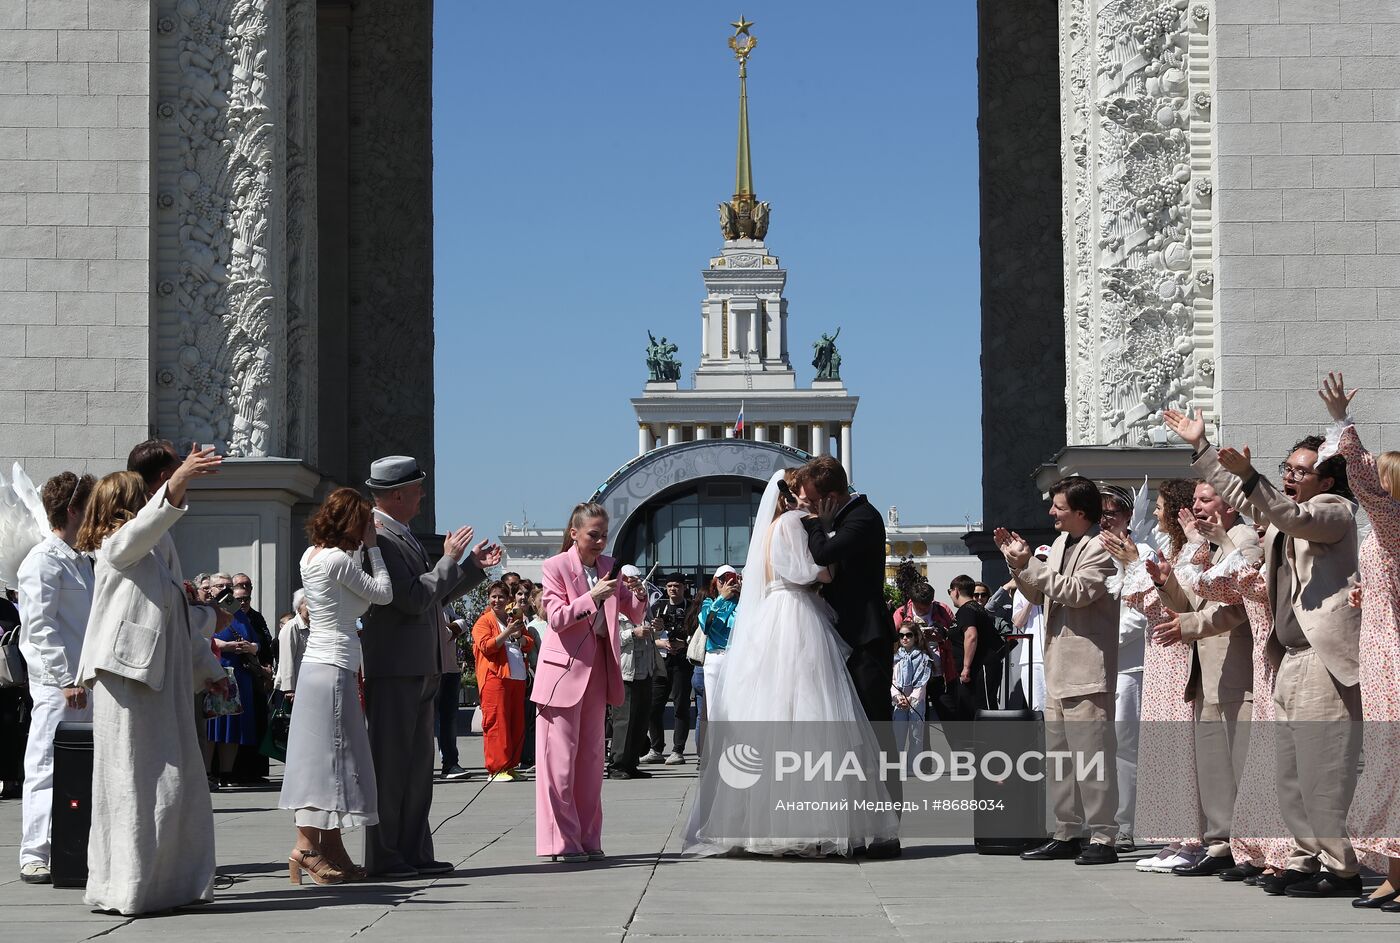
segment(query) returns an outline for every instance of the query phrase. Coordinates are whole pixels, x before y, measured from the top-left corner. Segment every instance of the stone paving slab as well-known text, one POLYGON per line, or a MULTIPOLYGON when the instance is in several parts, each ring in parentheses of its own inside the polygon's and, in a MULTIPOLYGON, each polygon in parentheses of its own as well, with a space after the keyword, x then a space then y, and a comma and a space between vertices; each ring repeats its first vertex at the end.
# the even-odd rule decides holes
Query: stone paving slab
MULTIPOLYGON (((488 939, 524 943, 604 943, 709 939, 794 941, 935 940, 944 943, 1118 943, 1311 943, 1324 937, 1341 942, 1396 940, 1400 916, 1355 911, 1346 900, 1308 901, 1268 897, 1259 891, 1213 880, 1139 874, 1132 869, 1133 855, 1117 866, 1085 868, 1067 862, 1027 863, 1012 857, 979 856, 965 843, 916 841, 896 860, 692 859, 680 855, 686 803, 694 782, 694 767, 656 767, 654 779, 605 784, 607 861, 580 866, 545 863, 534 856, 533 782, 484 785, 481 779, 436 786, 433 818, 438 856, 457 865, 456 872, 436 879, 328 887, 289 885, 284 857, 294 840, 288 814, 275 809, 277 789, 223 791, 214 796, 221 880, 215 903, 167 916, 130 920, 87 911, 80 891, 22 885, 16 872, 19 802, 0 802, 0 937, 28 943, 68 943, 96 939, 130 941, 272 936, 331 942, 488 939)), ((480 763, 480 738, 462 739, 464 760, 480 763)))

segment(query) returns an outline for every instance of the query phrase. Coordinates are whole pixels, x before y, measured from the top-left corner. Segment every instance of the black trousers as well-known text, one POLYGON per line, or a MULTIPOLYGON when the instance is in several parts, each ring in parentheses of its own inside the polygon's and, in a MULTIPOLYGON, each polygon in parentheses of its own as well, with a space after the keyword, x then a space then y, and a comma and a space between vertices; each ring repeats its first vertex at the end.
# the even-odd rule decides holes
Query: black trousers
MULTIPOLYGON (((862 707, 873 726, 881 752, 887 757, 894 757, 897 753, 893 733, 893 704, 890 696, 892 648, 888 640, 876 640, 855 649, 848 658, 847 666, 862 707)), ((903 787, 897 772, 887 770, 882 778, 891 800, 897 803, 902 801, 903 787)))
POLYGON ((624 681, 624 699, 622 704, 611 708, 609 712, 612 717, 611 753, 611 765, 624 770, 635 770, 647 744, 647 722, 651 707, 652 679, 648 677, 632 681, 624 681))
POLYGON ((692 692, 691 679, 694 668, 682 652, 664 658, 665 669, 652 677, 652 699, 648 729, 650 750, 660 753, 666 753, 663 727, 665 708, 668 699, 674 702, 674 720, 672 738, 672 748, 669 752, 684 755, 691 727, 690 706, 692 692))
POLYGON ((459 706, 461 672, 445 672, 440 677, 439 686, 436 700, 436 720, 438 744, 444 773, 453 768, 459 766, 459 755, 457 739, 457 722, 459 706))

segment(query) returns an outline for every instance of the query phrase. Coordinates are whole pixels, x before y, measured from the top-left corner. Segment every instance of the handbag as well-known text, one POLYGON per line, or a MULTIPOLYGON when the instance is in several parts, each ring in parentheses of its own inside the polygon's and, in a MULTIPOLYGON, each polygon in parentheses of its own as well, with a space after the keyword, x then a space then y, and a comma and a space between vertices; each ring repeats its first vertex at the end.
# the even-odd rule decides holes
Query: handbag
POLYGON ((225 667, 226 674, 230 683, 229 688, 229 695, 226 697, 216 692, 208 691, 203 693, 204 714, 206 718, 237 715, 242 713, 244 709, 240 698, 237 684, 234 677, 234 669, 230 667, 225 667))
POLYGON ((686 654, 687 659, 693 664, 699 666, 704 664, 706 652, 706 636, 702 628, 698 626, 690 637, 687 645, 686 654))
POLYGON ((7 631, 0 632, 0 688, 27 686, 27 666, 20 649, 20 627, 17 625, 7 631))
POLYGON ((276 691, 269 700, 270 708, 267 723, 267 729, 259 746, 259 751, 263 756, 285 763, 292 708, 292 702, 286 698, 284 692, 276 691))

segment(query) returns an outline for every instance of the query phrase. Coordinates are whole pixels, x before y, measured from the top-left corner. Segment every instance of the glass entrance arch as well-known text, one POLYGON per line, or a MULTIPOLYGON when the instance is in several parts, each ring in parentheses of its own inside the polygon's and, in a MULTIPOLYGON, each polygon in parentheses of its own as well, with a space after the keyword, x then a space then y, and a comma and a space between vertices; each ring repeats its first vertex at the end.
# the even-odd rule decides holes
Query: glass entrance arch
POLYGON ((746 477, 727 476, 688 482, 657 495, 636 510, 615 542, 618 558, 635 563, 645 574, 655 565, 658 580, 672 574, 683 575, 699 590, 719 566, 728 564, 742 570, 748 551, 749 541, 765 484, 746 477))

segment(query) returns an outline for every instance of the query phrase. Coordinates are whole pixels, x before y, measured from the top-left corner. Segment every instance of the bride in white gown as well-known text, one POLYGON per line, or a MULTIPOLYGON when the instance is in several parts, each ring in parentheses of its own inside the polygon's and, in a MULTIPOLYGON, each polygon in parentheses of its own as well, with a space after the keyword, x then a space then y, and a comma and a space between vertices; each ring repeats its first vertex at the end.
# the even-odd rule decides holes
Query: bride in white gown
POLYGON ((879 748, 845 664, 850 650, 834 629, 834 613, 818 593, 819 585, 830 580, 830 573, 813 561, 788 472, 774 473, 758 510, 744 573, 745 581, 720 683, 709 694, 706 758, 687 826, 685 852, 704 856, 744 852, 775 855, 847 855, 869 845, 898 837, 898 821, 880 778, 879 748), (788 766, 799 753, 805 768, 779 776, 775 751, 785 751, 788 766), (817 761, 829 752, 832 766, 804 776, 808 754, 817 761))

